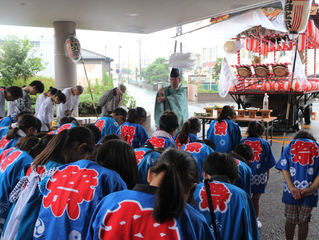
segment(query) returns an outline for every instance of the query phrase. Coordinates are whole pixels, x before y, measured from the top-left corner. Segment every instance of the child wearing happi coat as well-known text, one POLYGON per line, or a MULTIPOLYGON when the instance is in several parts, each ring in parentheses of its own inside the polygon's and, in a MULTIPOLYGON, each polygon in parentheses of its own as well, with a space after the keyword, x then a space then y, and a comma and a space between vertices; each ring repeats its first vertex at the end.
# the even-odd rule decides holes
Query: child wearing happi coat
POLYGON ((265 129, 262 123, 254 121, 249 124, 247 131, 248 137, 240 141, 250 146, 253 150, 254 154, 253 160, 249 163, 252 173, 251 185, 252 199, 256 214, 258 223, 258 227, 261 228, 262 224, 259 218, 260 199, 262 194, 264 194, 269 180, 270 175, 270 169, 275 166, 276 162, 269 142, 265 140, 261 137, 264 133, 265 129))
POLYGON ((197 118, 191 117, 193 118, 190 118, 184 123, 180 132, 174 137, 175 141, 175 144, 177 148, 181 148, 183 146, 188 143, 194 142, 198 140, 197 133, 200 132, 201 127, 200 122, 197 118))
POLYGON ((147 143, 151 143, 154 148, 160 148, 165 149, 169 147, 176 147, 173 137, 175 134, 178 127, 178 118, 176 114, 174 112, 167 110, 160 116, 158 129, 152 134, 152 137, 147 140, 147 143))
POLYGON ((233 184, 238 176, 238 166, 234 159, 229 154, 213 152, 206 159, 203 166, 204 178, 205 178, 204 182, 197 184, 195 191, 194 190, 195 207, 200 213, 204 215, 209 225, 214 231, 216 239, 227 240, 239 240, 243 239, 248 240, 258 240, 259 236, 255 213, 250 197, 245 191, 233 184))
POLYGON ((117 131, 117 133, 121 138, 122 140, 127 142, 128 143, 134 148, 138 148, 144 145, 146 141, 148 138, 148 134, 145 129, 142 125, 145 122, 146 118, 146 113, 145 109, 141 107, 138 107, 134 109, 130 109, 128 113, 128 117, 127 121, 120 126, 117 131))
POLYGON ((223 108, 217 120, 212 121, 207 132, 207 139, 211 140, 215 144, 216 152, 220 152, 229 153, 240 143, 241 137, 241 132, 238 124, 233 121, 236 116, 235 112, 230 106, 226 105, 223 108))
POLYGON ((198 178, 196 163, 192 156, 181 150, 171 148, 162 153, 155 165, 149 170, 148 179, 149 185, 141 184, 136 185, 133 190, 126 190, 110 194, 102 199, 100 203, 94 212, 90 224, 86 240, 97 239, 160 239, 164 238, 173 240, 182 239, 202 240, 215 239, 212 235, 210 230, 204 218, 192 207, 186 202, 190 197, 198 178))

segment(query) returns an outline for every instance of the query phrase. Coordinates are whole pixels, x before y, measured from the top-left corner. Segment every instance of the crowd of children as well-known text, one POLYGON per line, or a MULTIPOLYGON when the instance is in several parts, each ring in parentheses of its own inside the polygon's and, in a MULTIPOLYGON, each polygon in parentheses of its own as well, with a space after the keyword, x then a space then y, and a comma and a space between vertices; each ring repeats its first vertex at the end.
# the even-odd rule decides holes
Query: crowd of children
MULTIPOLYGON (((118 108, 97 120, 95 124, 81 127, 75 118, 68 116, 61 119, 59 128, 50 132, 54 105, 66 102, 66 96, 59 90, 52 88, 39 99, 35 116, 28 112, 10 115, 0 121, 0 231, 2 239, 148 239, 245 239, 260 239, 258 228, 263 227, 259 218, 260 199, 266 188, 270 175, 270 169, 275 166, 282 171, 285 181, 283 196, 286 220, 285 228, 287 239, 293 239, 293 233, 297 224, 299 239, 306 239, 312 208, 317 206, 319 181, 319 146, 311 134, 301 131, 285 149, 277 165, 270 144, 262 138, 265 130, 261 123, 253 122, 249 124, 246 138, 242 138, 239 126, 234 122, 235 112, 231 107, 225 105, 218 119, 210 124, 206 140, 199 140, 197 134, 200 130, 200 121, 196 118, 190 118, 183 125, 180 132, 176 132, 179 126, 177 114, 167 110, 160 116, 156 130, 150 137, 142 125, 146 119, 145 108, 139 107, 127 111, 122 108, 118 108)), ((20 94, 9 88, 3 93, 7 100, 13 99, 20 94)))

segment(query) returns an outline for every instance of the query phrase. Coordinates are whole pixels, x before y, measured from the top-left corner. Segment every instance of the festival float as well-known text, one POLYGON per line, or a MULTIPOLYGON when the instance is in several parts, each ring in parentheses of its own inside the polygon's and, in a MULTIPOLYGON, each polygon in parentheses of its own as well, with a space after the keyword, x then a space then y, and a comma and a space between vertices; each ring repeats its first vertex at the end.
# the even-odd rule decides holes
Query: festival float
MULTIPOLYGON (((246 109, 251 107, 263 109, 263 102, 265 95, 269 96, 269 109, 272 109, 271 115, 277 117, 276 127, 280 129, 284 128, 287 109, 287 105, 290 106, 288 122, 288 129, 293 130, 298 130, 303 121, 307 124, 310 123, 312 115, 312 104, 314 100, 319 94, 319 79, 317 73, 317 48, 319 48, 319 31, 316 20, 318 15, 316 6, 314 6, 313 15, 310 19, 306 16, 310 9, 311 5, 301 7, 296 14, 297 7, 289 16, 289 5, 285 12, 280 9, 263 9, 263 14, 266 16, 270 23, 255 26, 240 33, 234 38, 224 44, 224 49, 228 54, 228 58, 237 54, 237 64, 230 65, 231 69, 230 71, 236 75, 232 85, 227 90, 237 104, 239 109, 246 109), (248 55, 251 59, 242 59, 242 55, 248 55), (284 29, 277 26, 286 24, 286 28, 284 29), (301 33, 299 32, 302 28, 306 30, 301 33), (291 57, 281 58, 285 56, 291 55, 291 57), (243 53, 248 50, 248 54, 243 53)), ((293 4, 294 1, 286 1, 286 7, 289 3, 293 4)))

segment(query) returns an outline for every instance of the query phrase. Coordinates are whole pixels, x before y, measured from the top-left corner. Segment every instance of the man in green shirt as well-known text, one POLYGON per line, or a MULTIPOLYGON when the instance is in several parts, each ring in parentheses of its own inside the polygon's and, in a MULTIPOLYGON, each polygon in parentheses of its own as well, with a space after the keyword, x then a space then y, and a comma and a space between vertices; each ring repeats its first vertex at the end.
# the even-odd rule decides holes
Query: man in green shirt
POLYGON ((160 89, 157 94, 156 98, 154 115, 155 119, 156 127, 158 126, 158 122, 161 115, 164 111, 169 110, 173 111, 178 117, 179 126, 178 131, 182 128, 183 123, 188 120, 188 109, 187 88, 182 86, 182 82, 179 73, 179 69, 173 68, 170 75, 170 86, 165 87, 160 89))

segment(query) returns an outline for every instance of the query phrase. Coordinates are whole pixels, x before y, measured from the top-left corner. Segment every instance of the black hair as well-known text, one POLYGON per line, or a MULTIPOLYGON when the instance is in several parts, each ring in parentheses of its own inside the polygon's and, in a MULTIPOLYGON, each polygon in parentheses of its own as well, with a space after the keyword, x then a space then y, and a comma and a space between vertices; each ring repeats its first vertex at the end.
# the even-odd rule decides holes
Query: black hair
POLYGON ((234 152, 243 158, 244 158, 245 162, 248 163, 251 161, 252 161, 254 154, 253 150, 249 145, 242 143, 239 144, 235 147, 234 152))
POLYGON ((301 131, 297 132, 294 138, 295 139, 309 139, 315 141, 316 141, 316 140, 313 135, 309 132, 305 130, 299 130, 301 131))
POLYGON ((215 146, 214 142, 208 139, 204 139, 202 140, 198 140, 195 142, 199 142, 204 144, 208 146, 214 150, 215 151, 216 150, 216 146, 215 146))
POLYGON ((125 122, 127 117, 127 111, 125 109, 121 108, 117 108, 110 113, 112 113, 116 116, 122 116, 123 118, 123 122, 125 122))
POLYGON ((201 125, 199 119, 192 117, 193 118, 189 118, 183 125, 182 128, 177 137, 181 145, 182 144, 186 144, 190 133, 197 134, 199 131, 200 133, 201 125))
POLYGON ((179 124, 178 123, 178 119, 177 115, 174 112, 167 110, 160 116, 159 122, 159 126, 160 130, 167 131, 165 132, 170 133, 178 128, 179 124))
POLYGON ((43 134, 39 134, 36 136, 29 136, 23 137, 19 139, 15 146, 20 149, 20 150, 25 151, 32 157, 34 158, 39 154, 41 153, 53 136, 54 135, 43 134))
POLYGON ((64 93, 60 90, 56 90, 58 91, 53 95, 56 97, 58 97, 59 101, 64 104, 66 101, 66 97, 64 93))
POLYGON ((89 160, 96 161, 96 159, 97 153, 100 147, 101 146, 105 143, 111 140, 121 140, 120 136, 116 134, 111 134, 104 136, 99 143, 99 144, 96 145, 94 152, 90 155, 89 160))
POLYGON ((225 175, 230 181, 230 183, 234 183, 238 177, 238 166, 236 162, 233 157, 229 154, 225 153, 214 152, 210 154, 209 154, 204 162, 203 167, 203 171, 207 174, 212 175, 210 176, 217 175, 225 175))
POLYGON ((232 119, 236 117, 236 113, 233 108, 228 105, 225 105, 222 109, 222 110, 218 118, 217 117, 218 122, 220 122, 225 119, 228 118, 228 119, 232 119))
POLYGON ((144 108, 140 107, 135 107, 137 108, 131 109, 128 111, 128 115, 127 122, 132 123, 138 123, 140 119, 146 119, 146 112, 144 108))
POLYGON ((41 130, 42 122, 37 118, 36 117, 37 126, 38 124, 37 132, 40 132, 41 130))
POLYGON ((24 115, 33 115, 32 112, 22 111, 24 112, 21 112, 17 114, 17 118, 22 117, 24 115))
POLYGON ((54 88, 55 87, 50 86, 48 92, 53 95, 55 95, 57 93, 58 89, 54 88))
POLYGON ((41 128, 41 121, 32 115, 23 115, 18 121, 16 127, 11 129, 10 130, 7 135, 7 139, 9 140, 13 139, 17 139, 21 136, 18 135, 18 130, 20 129, 26 133, 27 130, 32 127, 32 128, 37 129, 37 130, 41 128))
POLYGON ((41 81, 37 80, 33 81, 29 84, 29 86, 33 86, 36 87, 38 93, 42 93, 44 90, 44 85, 41 81))
POLYGON ((180 217, 183 213, 185 204, 184 195, 191 192, 194 188, 198 178, 198 171, 195 159, 193 158, 191 154, 179 149, 169 148, 162 153, 154 166, 150 168, 150 172, 157 174, 163 172, 164 174, 161 182, 156 193, 155 204, 153 212, 153 217, 157 222, 161 223, 168 219, 180 217))
POLYGON ((264 134, 265 130, 265 128, 263 124, 261 122, 257 121, 253 121, 249 123, 247 131, 248 137, 260 137, 264 134))
POLYGON ((10 93, 13 98, 17 99, 23 97, 23 92, 21 87, 15 86, 11 86, 7 88, 5 88, 5 91, 10 93))
POLYGON ((89 124, 85 126, 87 128, 91 130, 93 134, 95 140, 95 144, 97 144, 98 140, 99 141, 101 137, 101 132, 98 127, 97 127, 93 124, 89 124))
POLYGON ((86 153, 92 153, 94 149, 95 144, 94 143, 94 138, 92 133, 89 129, 82 127, 73 127, 75 128, 65 130, 54 136, 47 145, 45 149, 36 157, 32 164, 33 168, 37 167, 37 166, 46 164, 49 161, 54 159, 60 163, 64 164, 69 161, 62 156, 62 152, 66 150, 72 149, 75 145, 85 143, 86 145, 83 151, 86 153))
POLYGON ((102 144, 105 143, 110 140, 121 140, 120 136, 116 134, 111 134, 107 135, 102 138, 100 143, 102 144))
POLYGON ((138 180, 138 171, 135 153, 133 148, 127 143, 123 141, 119 140, 110 140, 100 146, 98 150, 96 158, 96 162, 102 166, 115 171, 119 174, 126 184, 128 189, 132 189, 136 184, 138 180))
POLYGON ((80 125, 77 120, 73 117, 69 116, 66 116, 62 118, 61 119, 59 123, 60 125, 61 126, 68 123, 72 123, 78 126, 80 125))

